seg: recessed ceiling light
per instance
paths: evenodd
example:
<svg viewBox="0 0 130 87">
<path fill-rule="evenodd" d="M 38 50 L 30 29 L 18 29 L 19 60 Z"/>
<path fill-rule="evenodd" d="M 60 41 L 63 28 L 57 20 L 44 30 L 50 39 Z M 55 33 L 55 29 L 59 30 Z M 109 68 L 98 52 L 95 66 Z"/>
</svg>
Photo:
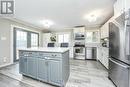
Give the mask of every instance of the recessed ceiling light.
<svg viewBox="0 0 130 87">
<path fill-rule="evenodd" d="M 49 28 L 50 27 L 54 24 L 53 21 L 49 20 L 43 20 L 42 23 L 45 28 Z"/>
</svg>

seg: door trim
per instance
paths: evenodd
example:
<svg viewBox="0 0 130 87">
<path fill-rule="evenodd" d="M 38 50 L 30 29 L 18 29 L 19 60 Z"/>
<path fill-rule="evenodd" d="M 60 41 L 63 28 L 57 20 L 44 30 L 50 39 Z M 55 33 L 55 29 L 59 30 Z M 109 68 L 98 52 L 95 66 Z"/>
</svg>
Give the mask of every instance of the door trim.
<svg viewBox="0 0 130 87">
<path fill-rule="evenodd" d="M 40 44 L 39 40 L 40 42 L 40 31 L 32 30 L 28 28 L 15 25 L 11 24 L 10 35 L 10 56 L 11 60 L 10 58 L 10 64 L 13 64 L 14 62 L 14 40 L 13 35 L 14 37 L 14 32 L 13 32 L 15 27 L 18 28 L 22 29 L 26 31 L 35 32 L 33 33 L 38 33 L 38 39 L 39 37 L 38 42 L 38 47 Z"/>
</svg>

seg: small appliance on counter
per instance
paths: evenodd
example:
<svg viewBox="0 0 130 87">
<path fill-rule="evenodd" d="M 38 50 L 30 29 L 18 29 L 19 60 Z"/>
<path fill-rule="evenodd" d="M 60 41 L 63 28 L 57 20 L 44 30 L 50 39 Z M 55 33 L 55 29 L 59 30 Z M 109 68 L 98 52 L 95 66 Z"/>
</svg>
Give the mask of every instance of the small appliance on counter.
<svg viewBox="0 0 130 87">
<path fill-rule="evenodd" d="M 102 38 L 101 41 L 102 46 L 105 47 L 109 47 L 109 38 L 107 36 L 106 38 Z"/>
</svg>

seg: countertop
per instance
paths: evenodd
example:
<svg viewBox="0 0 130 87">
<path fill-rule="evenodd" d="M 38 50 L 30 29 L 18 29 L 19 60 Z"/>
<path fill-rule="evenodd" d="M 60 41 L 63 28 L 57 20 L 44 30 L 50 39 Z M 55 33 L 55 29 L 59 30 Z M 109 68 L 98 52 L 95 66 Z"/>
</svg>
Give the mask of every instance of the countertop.
<svg viewBox="0 0 130 87">
<path fill-rule="evenodd" d="M 17 50 L 19 50 L 32 51 L 37 51 L 50 52 L 59 53 L 63 53 L 69 50 L 69 48 L 65 48 L 55 47 L 38 47 L 40 48 L 34 47 L 36 48 L 21 48 Z"/>
<path fill-rule="evenodd" d="M 85 47 L 101 47 L 101 44 L 99 43 L 87 43 L 86 42 Z"/>
</svg>

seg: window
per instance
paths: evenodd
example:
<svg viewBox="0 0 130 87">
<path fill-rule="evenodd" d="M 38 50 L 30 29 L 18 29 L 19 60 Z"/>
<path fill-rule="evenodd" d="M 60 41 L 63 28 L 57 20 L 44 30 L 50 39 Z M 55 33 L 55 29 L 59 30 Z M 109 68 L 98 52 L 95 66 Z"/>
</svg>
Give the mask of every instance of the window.
<svg viewBox="0 0 130 87">
<path fill-rule="evenodd" d="M 69 34 L 64 34 L 64 42 L 67 43 L 69 42 Z"/>
<path fill-rule="evenodd" d="M 19 59 L 18 53 L 17 49 L 24 48 L 37 47 L 39 46 L 39 34 L 34 32 L 29 31 L 18 28 L 15 27 L 14 30 L 14 36 L 13 34 L 14 38 L 14 54 L 15 52 L 14 57 L 14 61 L 20 60 Z"/>
<path fill-rule="evenodd" d="M 64 35 L 63 34 L 59 34 L 58 37 L 58 43 L 63 43 L 64 41 Z"/>
<path fill-rule="evenodd" d="M 100 39 L 99 31 L 87 31 L 86 34 L 86 42 L 89 43 L 98 43 Z"/>
<path fill-rule="evenodd" d="M 38 47 L 38 34 L 34 33 L 31 33 L 31 47 Z"/>
<path fill-rule="evenodd" d="M 58 43 L 69 43 L 69 34 L 58 34 Z"/>
<path fill-rule="evenodd" d="M 17 33 L 16 39 L 16 41 L 17 45 L 16 43 L 18 49 L 19 48 L 27 48 L 27 32 L 21 31 L 17 31 L 17 32 L 16 35 Z"/>
</svg>

